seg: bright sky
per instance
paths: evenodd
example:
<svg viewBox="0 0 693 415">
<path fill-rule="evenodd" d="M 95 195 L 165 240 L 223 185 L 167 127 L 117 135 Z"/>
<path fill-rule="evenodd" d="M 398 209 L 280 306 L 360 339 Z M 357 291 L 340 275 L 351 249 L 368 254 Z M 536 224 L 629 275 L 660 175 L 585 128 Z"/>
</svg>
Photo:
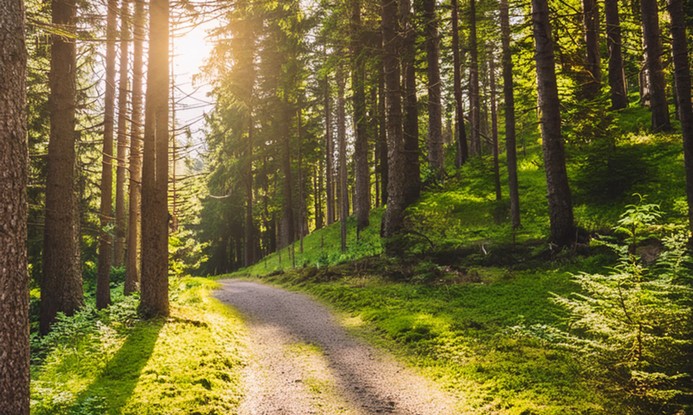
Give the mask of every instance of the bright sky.
<svg viewBox="0 0 693 415">
<path fill-rule="evenodd" d="M 185 29 L 174 29 L 178 37 L 173 40 L 174 53 L 173 70 L 175 75 L 176 121 L 178 128 L 190 124 L 190 128 L 194 138 L 194 143 L 199 143 L 202 138 L 202 129 L 204 125 L 203 114 L 212 109 L 212 104 L 207 94 L 211 90 L 205 82 L 192 80 L 199 73 L 211 50 L 212 46 L 207 38 L 207 31 L 214 27 L 214 21 L 203 23 L 191 28 L 189 23 L 185 23 Z M 179 141 L 182 145 L 186 139 L 180 135 Z"/>
</svg>

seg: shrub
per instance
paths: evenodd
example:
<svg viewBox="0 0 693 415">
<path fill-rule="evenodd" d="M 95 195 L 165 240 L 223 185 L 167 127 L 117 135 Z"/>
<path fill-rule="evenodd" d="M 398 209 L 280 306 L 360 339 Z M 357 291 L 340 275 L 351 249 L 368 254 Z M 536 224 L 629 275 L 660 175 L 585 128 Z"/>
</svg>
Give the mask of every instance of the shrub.
<svg viewBox="0 0 693 415">
<path fill-rule="evenodd" d="M 685 372 L 686 350 L 691 344 L 691 289 L 688 271 L 687 235 L 679 229 L 663 237 L 663 252 L 650 266 L 636 253 L 638 245 L 652 232 L 654 223 L 661 215 L 657 205 L 643 203 L 642 197 L 640 203 L 628 206 L 614 231 L 626 237 L 624 243 L 600 242 L 618 253 L 618 263 L 606 274 L 581 273 L 573 277 L 583 290 L 569 297 L 555 296 L 554 301 L 569 311 L 569 332 L 563 334 L 567 344 L 584 354 L 604 372 L 616 378 L 643 412 L 653 408 L 668 407 L 673 410 L 678 402 L 690 398 L 690 386 L 684 386 L 690 380 Z"/>
</svg>

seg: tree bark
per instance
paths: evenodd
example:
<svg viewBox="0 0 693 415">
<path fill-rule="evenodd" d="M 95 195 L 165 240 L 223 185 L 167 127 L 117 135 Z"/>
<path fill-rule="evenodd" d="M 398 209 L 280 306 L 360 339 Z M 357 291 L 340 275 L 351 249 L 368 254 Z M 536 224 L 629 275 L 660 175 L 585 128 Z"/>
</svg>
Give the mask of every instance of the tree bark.
<svg viewBox="0 0 693 415">
<path fill-rule="evenodd" d="M 326 195 L 327 225 L 334 223 L 335 219 L 335 193 L 333 177 L 334 161 L 334 144 L 332 134 L 332 126 L 331 101 L 329 80 L 329 76 L 326 74 L 324 89 L 325 130 L 325 157 L 326 165 L 325 169 L 326 183 Z"/>
<path fill-rule="evenodd" d="M 378 149 L 378 156 L 379 154 L 378 164 L 380 175 L 381 205 L 386 205 L 388 198 L 388 176 L 389 172 L 388 161 L 388 127 L 387 120 L 386 97 L 385 76 L 384 65 L 381 58 L 379 69 L 378 98 L 378 112 L 379 132 L 378 141 L 376 145 Z"/>
<path fill-rule="evenodd" d="M 400 86 L 400 77 L 401 71 L 399 61 L 400 41 L 397 7 L 397 3 L 392 0 L 381 0 L 381 6 L 383 47 L 382 51 L 387 112 L 386 120 L 387 128 L 388 179 L 387 186 L 388 195 L 387 202 L 387 208 L 383 217 L 382 235 L 387 238 L 394 236 L 402 231 L 404 226 L 405 192 L 405 182 L 407 177 L 405 172 L 407 168 L 404 150 L 402 123 L 402 92 Z"/>
<path fill-rule="evenodd" d="M 440 61 L 440 41 L 438 31 L 438 18 L 435 11 L 436 5 L 436 0 L 423 0 L 423 16 L 425 24 L 425 30 L 427 61 L 428 89 L 428 116 L 429 120 L 428 131 L 428 159 L 430 168 L 437 179 L 442 179 L 444 175 L 444 160 L 442 130 L 442 115 Z"/>
<path fill-rule="evenodd" d="M 532 10 L 533 30 L 535 41 L 535 56 L 537 71 L 538 102 L 541 113 L 541 128 L 545 170 L 547 179 L 549 216 L 551 229 L 550 241 L 560 247 L 571 246 L 576 240 L 576 231 L 574 222 L 571 198 L 565 162 L 564 145 L 561 130 L 560 104 L 558 96 L 555 68 L 554 48 L 549 21 L 549 13 L 547 0 L 532 0 Z"/>
<path fill-rule="evenodd" d="M 291 128 L 292 110 L 289 102 L 283 102 L 283 126 L 285 126 L 281 146 L 281 170 L 283 174 L 282 190 L 283 196 L 282 207 L 281 230 L 283 230 L 280 249 L 288 246 L 294 241 L 296 236 L 295 227 L 296 222 L 295 213 L 293 191 L 294 181 L 293 181 L 291 145 Z"/>
<path fill-rule="evenodd" d="M 643 31 L 643 37 L 646 55 L 646 65 L 648 74 L 650 98 L 651 120 L 651 129 L 655 132 L 671 130 L 671 127 L 665 91 L 665 84 L 663 71 L 661 61 L 662 50 L 660 40 L 659 18 L 657 0 L 640 0 Z"/>
<path fill-rule="evenodd" d="M 26 101 L 26 85 L 27 57 L 25 43 L 25 13 L 23 2 L 18 0 L 0 0 L 0 55 L 0 150 L 0 237 L 0 317 L 0 405 L 0 414 L 29 415 L 29 382 L 30 378 L 29 361 L 29 282 L 27 256 L 27 205 L 28 163 Z"/>
<path fill-rule="evenodd" d="M 406 178 L 404 183 L 405 199 L 405 205 L 409 205 L 417 200 L 420 194 L 421 181 L 420 176 L 418 128 L 418 103 L 416 91 L 416 68 L 415 64 L 416 54 L 416 40 L 417 34 L 413 19 L 410 0 L 400 0 L 401 26 L 403 32 L 402 41 L 402 64 L 404 111 L 403 137 L 404 143 L 404 154 L 406 166 L 403 172 Z"/>
<path fill-rule="evenodd" d="M 126 275 L 124 290 L 126 295 L 138 291 L 140 280 L 139 256 L 140 248 L 141 213 L 142 150 L 143 82 L 144 76 L 143 53 L 143 47 L 145 35 L 145 0 L 135 0 L 135 7 L 133 23 L 134 29 L 133 63 L 132 100 L 132 113 L 129 163 L 130 168 L 128 229 Z"/>
<path fill-rule="evenodd" d="M 497 100 L 496 95 L 497 91 L 496 87 L 495 60 L 493 52 L 493 48 L 489 44 L 489 81 L 490 95 L 491 129 L 492 147 L 494 167 L 494 179 L 496 200 L 499 201 L 502 199 L 502 195 L 500 175 L 499 156 L 498 124 L 497 113 Z"/>
<path fill-rule="evenodd" d="M 126 204 L 125 197 L 125 183 L 126 179 L 128 139 L 127 126 L 128 115 L 127 110 L 129 89 L 128 88 L 128 78 L 130 30 L 130 0 L 122 0 L 120 18 L 121 23 L 120 40 L 119 84 L 118 107 L 117 163 L 116 186 L 116 231 L 114 247 L 114 266 L 122 267 L 125 262 L 125 252 L 127 229 Z"/>
<path fill-rule="evenodd" d="M 583 25 L 585 33 L 586 59 L 586 79 L 582 88 L 584 97 L 589 100 L 596 98 L 599 95 L 601 87 L 601 63 L 599 43 L 599 8 L 596 0 L 582 0 L 583 10 Z"/>
<path fill-rule="evenodd" d="M 481 156 L 481 137 L 480 132 L 481 124 L 480 107 L 479 74 L 477 34 L 476 9 L 476 0 L 470 0 L 469 18 L 470 30 L 469 48 L 470 54 L 470 113 L 471 135 L 470 140 L 471 146 L 470 153 L 475 156 Z"/>
<path fill-rule="evenodd" d="M 337 69 L 337 86 L 338 90 L 337 99 L 337 121 L 338 157 L 338 163 L 340 198 L 339 196 L 340 208 L 340 230 L 341 250 L 346 252 L 347 246 L 347 221 L 349 213 L 349 201 L 347 181 L 346 132 L 345 86 L 345 82 L 343 69 L 340 65 Z"/>
<path fill-rule="evenodd" d="M 100 220 L 99 247 L 96 292 L 96 306 L 100 309 L 107 307 L 110 303 L 110 273 L 112 262 L 112 241 L 111 228 L 113 224 L 112 200 L 113 182 L 113 161 L 115 94 L 116 50 L 117 12 L 118 0 L 109 0 L 107 9 L 106 60 L 105 103 L 102 157 Z"/>
<path fill-rule="evenodd" d="M 686 190 L 688 202 L 689 229 L 693 230 L 693 110 L 691 100 L 691 83 L 690 62 L 688 52 L 688 44 L 686 30 L 686 16 L 682 0 L 669 0 L 667 5 L 671 20 L 671 30 L 676 93 L 680 121 L 682 128 L 685 168 L 686 172 Z"/>
<path fill-rule="evenodd" d="M 49 100 L 51 133 L 48 148 L 46 172 L 46 202 L 43 259 L 43 275 L 41 286 L 40 332 L 44 334 L 48 332 L 58 311 L 70 316 L 83 305 L 83 296 L 79 238 L 79 214 L 75 175 L 76 159 L 75 146 L 76 142 L 75 121 L 76 97 L 76 50 L 75 37 L 62 37 L 57 34 L 52 34 L 51 65 L 49 80 L 51 90 Z M 52 23 L 73 35 L 76 34 L 76 0 L 52 0 Z"/>
<path fill-rule="evenodd" d="M 513 229 L 519 228 L 521 224 L 520 212 L 519 191 L 517 166 L 516 132 L 514 94 L 512 53 L 510 47 L 510 26 L 509 19 L 508 0 L 500 0 L 500 16 L 502 51 L 502 59 L 503 85 L 505 113 L 506 156 L 507 160 L 509 193 L 510 201 L 510 213 Z"/>
<path fill-rule="evenodd" d="M 362 43 L 361 0 L 353 0 L 351 20 L 351 39 L 352 73 L 353 104 L 355 129 L 354 160 L 355 192 L 354 208 L 357 224 L 357 234 L 369 225 L 370 203 L 370 172 L 368 162 L 368 121 L 366 111 L 365 78 L 365 58 Z"/>
<path fill-rule="evenodd" d="M 623 64 L 621 27 L 618 6 L 618 0 L 605 0 L 605 10 L 606 26 L 607 44 L 609 56 L 608 65 L 608 74 L 610 89 L 611 108 L 615 110 L 628 107 L 628 100 L 626 88 L 625 74 Z"/>
<path fill-rule="evenodd" d="M 148 61 L 143 161 L 142 198 L 142 245 L 140 313 L 146 318 L 169 315 L 168 284 L 168 230 L 169 216 L 167 202 L 168 187 L 169 99 L 169 0 L 151 0 L 149 8 L 149 57 Z"/>
<path fill-rule="evenodd" d="M 457 150 L 456 155 L 456 167 L 458 168 L 467 161 L 469 154 L 465 127 L 464 124 L 464 117 L 462 99 L 461 66 L 459 32 L 459 9 L 458 0 L 451 0 L 452 4 L 452 38 L 453 60 L 454 95 L 455 105 L 455 129 Z"/>
</svg>

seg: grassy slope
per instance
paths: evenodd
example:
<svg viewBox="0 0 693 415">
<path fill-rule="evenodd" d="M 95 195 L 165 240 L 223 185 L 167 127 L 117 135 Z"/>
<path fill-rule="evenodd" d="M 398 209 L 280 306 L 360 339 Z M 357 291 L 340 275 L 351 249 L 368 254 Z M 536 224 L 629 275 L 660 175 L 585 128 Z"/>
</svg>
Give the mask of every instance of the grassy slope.
<svg viewBox="0 0 693 415">
<path fill-rule="evenodd" d="M 484 256 L 499 251 L 498 257 L 518 255 L 506 246 L 512 241 L 531 246 L 519 255 L 545 250 L 544 236 L 548 233 L 545 180 L 537 138 L 527 138 L 527 153 L 520 158 L 519 171 L 523 227 L 513 235 L 506 213 L 506 202 L 495 202 L 492 188 L 492 174 L 487 162 L 476 161 L 464 167 L 458 178 L 450 179 L 444 188 L 426 191 L 420 201 L 409 209 L 409 225 L 423 236 L 421 246 L 444 250 L 468 249 L 461 267 L 444 267 L 427 260 L 409 265 L 406 272 L 391 272 L 398 266 L 379 259 L 349 262 L 381 252 L 378 230 L 382 211 L 375 211 L 361 241 L 356 241 L 351 220 L 348 252 L 339 252 L 339 224 L 333 225 L 304 238 L 304 252 L 290 247 L 235 275 L 249 275 L 310 293 L 345 313 L 345 322 L 357 332 L 397 354 L 430 375 L 466 401 L 465 414 L 558 414 L 633 413 L 605 380 L 589 378 L 587 363 L 547 342 L 520 335 L 515 328 L 519 325 L 548 324 L 561 325 L 563 314 L 551 301 L 552 293 L 567 294 L 577 289 L 569 279 L 572 272 L 597 271 L 606 264 L 604 256 L 529 261 L 532 265 L 510 264 L 504 268 L 485 266 Z M 625 131 L 637 131 L 647 112 L 634 107 L 619 114 L 622 136 L 616 149 L 594 151 L 592 157 L 602 161 L 601 169 L 585 166 L 585 150 L 572 147 L 568 166 L 573 188 L 576 222 L 590 233 L 608 231 L 635 193 L 648 194 L 648 201 L 661 204 L 668 221 L 679 222 L 686 220 L 681 148 L 678 135 L 649 136 Z M 296 252 L 294 262 L 289 255 L 292 249 Z"/>
<path fill-rule="evenodd" d="M 171 317 L 165 320 L 141 321 L 136 319 L 136 300 L 121 300 L 111 310 L 97 314 L 91 308 L 56 325 L 53 333 L 35 346 L 35 361 L 32 367 L 32 414 L 46 414 L 191 414 L 208 415 L 234 413 L 241 396 L 240 373 L 244 353 L 242 339 L 243 324 L 237 315 L 209 295 L 216 283 L 198 278 L 186 278 L 173 283 Z"/>
</svg>

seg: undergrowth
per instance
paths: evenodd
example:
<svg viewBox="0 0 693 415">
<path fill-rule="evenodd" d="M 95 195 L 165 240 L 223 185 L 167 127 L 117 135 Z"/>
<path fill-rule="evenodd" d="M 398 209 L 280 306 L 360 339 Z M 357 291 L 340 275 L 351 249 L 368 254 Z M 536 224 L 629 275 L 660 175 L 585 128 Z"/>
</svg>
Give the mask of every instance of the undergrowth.
<svg viewBox="0 0 693 415">
<path fill-rule="evenodd" d="M 138 301 L 136 297 L 120 297 L 107 309 L 99 311 L 88 305 L 72 317 L 59 316 L 49 335 L 32 338 L 32 414 L 100 415 L 105 414 L 190 414 L 209 415 L 234 413 L 240 399 L 240 370 L 244 357 L 240 334 L 243 326 L 238 316 L 209 295 L 216 283 L 198 278 L 172 279 L 171 317 L 150 321 L 139 320 L 136 311 Z"/>
</svg>

